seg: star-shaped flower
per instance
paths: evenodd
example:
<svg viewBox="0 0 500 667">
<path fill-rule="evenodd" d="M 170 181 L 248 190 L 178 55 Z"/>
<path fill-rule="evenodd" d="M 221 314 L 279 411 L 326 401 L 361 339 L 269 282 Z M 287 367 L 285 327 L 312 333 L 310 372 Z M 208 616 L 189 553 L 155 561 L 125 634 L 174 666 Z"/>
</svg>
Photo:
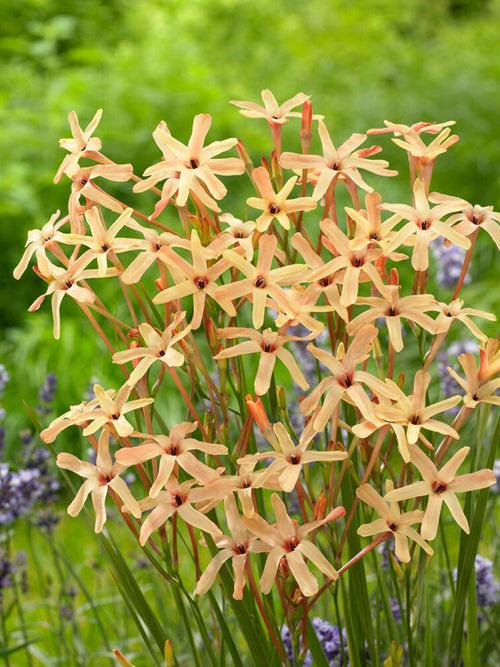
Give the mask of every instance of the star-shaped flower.
<svg viewBox="0 0 500 667">
<path fill-rule="evenodd" d="M 257 167 L 252 173 L 252 177 L 257 186 L 262 198 L 250 197 L 246 203 L 252 207 L 264 211 L 257 219 L 256 224 L 256 228 L 258 232 L 265 232 L 275 218 L 285 230 L 290 229 L 290 221 L 288 214 L 299 211 L 308 211 L 316 208 L 316 201 L 311 197 L 301 197 L 289 200 L 287 199 L 291 192 L 298 178 L 293 176 L 278 193 L 274 192 L 269 174 L 265 167 Z"/>
<path fill-rule="evenodd" d="M 242 600 L 243 596 L 243 590 L 245 586 L 245 568 L 249 553 L 258 553 L 264 551 L 268 548 L 254 536 L 250 534 L 242 522 L 237 507 L 233 494 L 224 498 L 224 511 L 231 537 L 224 535 L 213 535 L 212 537 L 215 543 L 220 550 L 213 558 L 198 581 L 196 587 L 196 593 L 200 595 L 207 592 L 212 586 L 221 567 L 227 560 L 232 559 L 234 578 L 233 598 Z"/>
<path fill-rule="evenodd" d="M 500 372 L 500 352 L 498 349 L 498 340 L 490 338 L 484 349 L 479 350 L 480 359 L 479 368 L 476 367 L 476 361 L 472 353 L 466 353 L 459 355 L 458 360 L 464 369 L 466 378 L 462 378 L 453 368 L 448 367 L 448 370 L 459 384 L 466 392 L 463 399 L 466 407 L 473 409 L 480 403 L 484 402 L 496 405 L 500 405 L 500 396 L 494 395 L 500 386 L 500 378 L 491 379 Z"/>
<path fill-rule="evenodd" d="M 212 534 L 222 534 L 220 528 L 206 516 L 193 507 L 191 503 L 196 503 L 199 499 L 196 495 L 197 489 L 190 488 L 195 484 L 195 480 L 188 480 L 181 483 L 173 475 L 165 484 L 165 490 L 161 490 L 154 498 L 148 497 L 138 502 L 142 511 L 153 509 L 142 525 L 139 538 L 140 545 L 144 546 L 153 532 L 165 524 L 169 517 L 176 513 L 188 524 L 199 529 Z"/>
<path fill-rule="evenodd" d="M 255 329 L 259 329 L 263 324 L 265 315 L 266 301 L 268 296 L 272 297 L 293 320 L 295 307 L 294 302 L 282 287 L 291 285 L 295 281 L 300 281 L 307 267 L 303 264 L 286 265 L 275 269 L 271 268 L 277 245 L 276 236 L 264 235 L 259 239 L 259 252 L 256 266 L 247 261 L 233 250 L 226 250 L 222 256 L 231 264 L 240 270 L 246 277 L 242 280 L 217 288 L 216 297 L 224 309 L 231 314 L 232 301 L 243 296 L 251 298 L 253 305 L 253 315 L 252 324 Z"/>
<path fill-rule="evenodd" d="M 357 185 L 368 192 L 374 191 L 363 179 L 359 173 L 359 169 L 364 169 L 373 173 L 389 176 L 396 175 L 397 171 L 386 169 L 388 162 L 384 160 L 370 160 L 360 155 L 360 151 L 355 150 L 366 140 L 366 134 L 354 134 L 337 149 L 335 149 L 325 124 L 321 119 L 319 125 L 319 134 L 322 142 L 323 156 L 315 155 L 308 155 L 286 152 L 281 155 L 280 164 L 285 168 L 302 170 L 307 169 L 313 171 L 319 176 L 312 197 L 317 200 L 321 198 L 326 192 L 331 184 L 338 180 L 349 179 Z M 372 150 L 371 153 L 379 151 Z"/>
<path fill-rule="evenodd" d="M 126 483 L 120 476 L 127 468 L 117 463 L 113 464 L 107 447 L 100 447 L 97 456 L 96 465 L 82 461 L 72 454 L 66 453 L 60 453 L 57 457 L 57 467 L 70 470 L 87 479 L 86 480 L 69 506 L 67 511 L 70 516 L 74 517 L 79 514 L 89 494 L 91 495 L 96 518 L 95 523 L 95 532 L 100 533 L 106 520 L 105 499 L 109 488 L 113 490 L 136 518 L 141 517 L 141 509 L 129 490 Z"/>
<path fill-rule="evenodd" d="M 397 501 L 385 502 L 378 492 L 369 485 L 364 484 L 355 490 L 358 498 L 375 509 L 381 518 L 360 526 L 357 531 L 359 535 L 366 537 L 380 534 L 388 531 L 394 535 L 396 556 L 402 562 L 410 562 L 408 539 L 411 539 L 421 546 L 429 555 L 433 555 L 433 550 L 424 540 L 420 534 L 412 527 L 413 524 L 422 522 L 424 515 L 423 510 L 414 510 L 401 515 Z M 392 481 L 388 480 L 386 484 L 386 494 L 394 489 Z"/>
<path fill-rule="evenodd" d="M 58 231 L 68 220 L 68 215 L 58 221 L 60 210 L 52 215 L 47 223 L 45 223 L 41 229 L 30 230 L 27 237 L 26 248 L 20 261 L 14 270 L 13 275 L 15 279 L 19 279 L 25 271 L 32 256 L 36 253 L 37 259 L 41 255 L 46 256 L 46 249 L 56 250 L 55 245 L 64 239 Z"/>
<path fill-rule="evenodd" d="M 85 130 L 81 129 L 75 111 L 71 111 L 68 116 L 70 127 L 72 134 L 72 138 L 60 139 L 59 145 L 70 152 L 63 160 L 54 178 L 55 183 L 59 182 L 64 172 L 71 178 L 77 170 L 80 158 L 90 158 L 98 161 L 102 157 L 99 152 L 102 146 L 100 139 L 92 136 L 102 116 L 102 109 L 99 109 Z"/>
<path fill-rule="evenodd" d="M 442 221 L 443 216 L 457 209 L 458 205 L 456 202 L 450 202 L 430 208 L 423 181 L 417 178 L 414 183 L 413 190 L 415 206 L 413 207 L 403 204 L 380 204 L 381 209 L 395 212 L 408 221 L 396 234 L 394 238 L 385 246 L 385 253 L 393 252 L 400 244 L 410 240 L 414 248 L 411 262 L 414 269 L 420 271 L 426 270 L 429 265 L 428 251 L 430 241 L 441 235 L 456 245 L 466 249 L 470 248 L 470 240 L 457 232 L 450 226 L 449 221 Z"/>
<path fill-rule="evenodd" d="M 316 566 L 324 574 L 329 578 L 335 581 L 338 577 L 338 573 L 314 543 L 307 539 L 307 535 L 316 530 L 321 526 L 344 515 L 346 510 L 342 507 L 337 507 L 321 520 L 312 521 L 300 526 L 289 517 L 284 503 L 277 494 L 272 494 L 271 499 L 277 523 L 272 525 L 268 524 L 260 515 L 256 514 L 251 518 L 245 516 L 241 518 L 243 525 L 266 544 L 269 551 L 264 570 L 259 583 L 262 593 L 267 594 L 271 590 L 281 559 L 284 558 L 303 595 L 308 598 L 318 592 L 318 582 L 307 566 L 304 557 Z"/>
<path fill-rule="evenodd" d="M 396 435 L 398 442 L 398 448 L 405 462 L 410 461 L 409 445 L 414 445 L 420 438 L 428 447 L 432 447 L 421 433 L 421 428 L 447 435 L 454 439 L 458 439 L 458 433 L 446 423 L 431 418 L 435 415 L 457 405 L 462 398 L 458 395 L 430 405 L 426 407 L 426 393 L 431 380 L 430 374 L 420 370 L 415 374 L 413 392 L 408 398 L 396 384 L 392 383 L 393 387 L 399 394 L 394 405 L 380 405 L 374 406 L 375 414 L 391 425 Z M 406 427 L 406 434 L 403 427 Z"/>
<path fill-rule="evenodd" d="M 279 359 L 287 368 L 293 379 L 303 390 L 307 390 L 309 386 L 293 356 L 284 346 L 288 341 L 303 341 L 310 340 L 316 336 L 315 332 L 303 338 L 296 336 L 284 335 L 278 331 L 274 332 L 269 328 L 261 332 L 248 328 L 232 327 L 218 329 L 218 336 L 223 339 L 231 339 L 243 337 L 251 339 L 248 341 L 234 345 L 223 350 L 214 356 L 215 360 L 256 353 L 260 353 L 259 367 L 255 377 L 254 386 L 257 395 L 266 394 L 269 389 L 272 375 L 276 360 Z"/>
<path fill-rule="evenodd" d="M 169 434 L 151 435 L 148 440 L 137 446 L 119 449 L 116 453 L 116 460 L 123 465 L 128 466 L 135 465 L 159 456 L 160 461 L 157 475 L 149 494 L 152 498 L 156 497 L 173 472 L 177 464 L 190 475 L 205 484 L 219 477 L 215 470 L 198 460 L 191 451 L 197 450 L 212 455 L 226 455 L 228 451 L 224 445 L 202 442 L 187 436 L 198 428 L 196 423 L 183 422 L 171 428 Z"/>
<path fill-rule="evenodd" d="M 418 448 L 410 445 L 410 460 L 417 467 L 424 480 L 390 491 L 383 499 L 390 502 L 425 496 L 429 496 L 421 529 L 422 539 L 431 540 L 436 536 L 443 502 L 447 505 L 454 519 L 465 532 L 469 534 L 469 525 L 456 496 L 457 493 L 489 487 L 496 482 L 496 477 L 492 470 L 485 469 L 456 477 L 456 472 L 465 459 L 470 449 L 466 447 L 461 448 L 439 471 L 431 460 Z"/>
<path fill-rule="evenodd" d="M 283 424 L 277 422 L 273 427 L 275 438 L 269 440 L 270 444 L 274 447 L 274 451 L 268 451 L 248 455 L 238 460 L 239 465 L 248 466 L 251 471 L 257 463 L 263 459 L 272 458 L 273 462 L 263 471 L 258 471 L 258 475 L 252 485 L 255 488 L 266 487 L 267 479 L 278 477 L 281 489 L 287 493 L 291 492 L 299 479 L 303 466 L 311 462 L 320 461 L 324 463 L 343 460 L 348 456 L 346 452 L 340 451 L 319 451 L 307 449 L 316 433 L 311 427 L 303 432 L 298 445 L 295 445 Z"/>
<path fill-rule="evenodd" d="M 224 258 L 209 267 L 197 231 L 193 229 L 191 233 L 191 244 L 192 266 L 169 247 L 162 247 L 159 252 L 162 259 L 167 265 L 174 278 L 176 284 L 163 290 L 153 298 L 153 303 L 167 303 L 191 295 L 193 296 L 193 314 L 190 326 L 194 331 L 201 325 L 203 316 L 207 294 L 218 301 L 231 316 L 235 316 L 236 312 L 231 303 L 219 300 L 216 279 L 230 266 L 230 262 Z"/>
<path fill-rule="evenodd" d="M 215 159 L 215 156 L 232 148 L 237 142 L 236 138 L 213 142 L 207 146 L 203 146 L 212 121 L 210 114 L 198 114 L 194 119 L 191 137 L 187 146 L 172 137 L 165 125 L 160 125 L 152 135 L 164 154 L 164 160 L 146 169 L 145 175 L 150 177 L 134 186 L 134 191 L 142 191 L 152 187 L 159 181 L 168 179 L 163 189 L 161 203 L 167 201 L 175 193 L 177 206 L 185 205 L 191 191 L 210 209 L 219 212 L 220 210 L 214 199 L 221 200 L 228 191 L 216 175 L 234 175 L 241 174 L 246 170 L 243 161 L 238 158 L 223 158 Z M 158 215 L 160 210 L 157 205 L 154 216 Z"/>
<path fill-rule="evenodd" d="M 373 410 L 370 400 L 362 387 L 362 383 L 366 383 L 375 395 L 381 395 L 391 398 L 397 398 L 396 390 L 389 384 L 362 370 L 357 370 L 357 366 L 368 357 L 371 346 L 378 333 L 378 329 L 372 325 L 367 325 L 358 331 L 345 352 L 342 342 L 338 347 L 335 357 L 324 350 L 314 347 L 311 343 L 306 347 L 315 357 L 327 367 L 331 375 L 322 379 L 309 395 L 301 402 L 300 407 L 303 414 L 307 415 L 315 411 L 312 421 L 315 430 L 320 433 L 328 422 L 341 399 L 348 400 L 358 408 L 367 419 Z M 324 395 L 323 403 L 320 407 L 320 399 Z"/>
<path fill-rule="evenodd" d="M 146 347 L 134 347 L 114 354 L 112 359 L 113 363 L 121 364 L 140 359 L 127 381 L 127 385 L 132 387 L 144 376 L 152 364 L 157 360 L 168 367 L 180 367 L 184 361 L 184 354 L 172 347 L 187 335 L 191 329 L 189 325 L 179 332 L 173 333 L 185 316 L 185 312 L 181 311 L 175 314 L 172 321 L 161 334 L 148 323 L 142 323 L 139 327 L 139 333 L 146 343 Z"/>
<path fill-rule="evenodd" d="M 231 101 L 230 103 L 241 108 L 240 113 L 246 117 L 255 118 L 265 118 L 269 124 L 283 124 L 287 122 L 289 116 L 293 116 L 300 117 L 301 113 L 291 113 L 292 109 L 302 104 L 311 97 L 300 92 L 279 106 L 276 99 L 269 89 L 264 89 L 261 94 L 264 106 L 255 103 L 242 101 Z"/>
</svg>

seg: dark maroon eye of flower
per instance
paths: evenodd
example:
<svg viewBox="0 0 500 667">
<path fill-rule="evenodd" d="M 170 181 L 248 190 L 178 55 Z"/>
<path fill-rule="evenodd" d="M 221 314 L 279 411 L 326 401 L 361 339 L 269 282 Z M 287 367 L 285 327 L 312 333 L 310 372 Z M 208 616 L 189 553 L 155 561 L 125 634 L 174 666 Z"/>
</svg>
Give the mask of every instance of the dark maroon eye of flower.
<svg viewBox="0 0 500 667">
<path fill-rule="evenodd" d="M 161 349 L 158 353 L 160 357 L 164 356 L 166 354 L 165 350 Z"/>
<path fill-rule="evenodd" d="M 112 419 L 117 420 L 119 419 L 119 415 L 115 413 L 111 415 Z"/>
<path fill-rule="evenodd" d="M 236 544 L 235 550 L 240 554 L 244 554 L 246 553 L 246 549 L 244 545 L 240 544 L 238 544 L 237 546 Z"/>
<path fill-rule="evenodd" d="M 240 239 L 245 238 L 242 232 L 238 232 L 235 234 L 235 238 L 237 239 Z"/>
<path fill-rule="evenodd" d="M 331 280 L 332 279 L 328 276 L 324 278 L 323 278 L 318 281 L 318 283 L 321 287 L 325 287 L 329 285 Z"/>
<path fill-rule="evenodd" d="M 176 505 L 179 506 L 184 503 L 183 502 L 183 501 L 179 494 L 175 494 L 174 496 L 174 500 Z"/>
<path fill-rule="evenodd" d="M 414 425 L 415 425 L 419 424 L 420 420 L 418 415 L 414 415 L 411 419 L 410 422 Z"/>
<path fill-rule="evenodd" d="M 263 351 L 268 352 L 272 351 L 271 350 L 271 348 L 270 344 L 265 344 L 263 347 Z"/>
<path fill-rule="evenodd" d="M 339 170 L 339 165 L 336 161 L 332 166 L 332 170 L 337 171 Z"/>
<path fill-rule="evenodd" d="M 390 531 L 395 532 L 397 528 L 397 525 L 394 523 L 390 523 L 392 524 L 388 525 Z"/>
<path fill-rule="evenodd" d="M 352 380 L 346 374 L 344 381 L 345 386 L 348 387 L 352 386 Z"/>
<path fill-rule="evenodd" d="M 391 316 L 395 316 L 396 314 L 396 313 L 395 309 L 391 307 L 388 312 L 388 315 Z"/>
<path fill-rule="evenodd" d="M 362 262 L 362 260 L 358 257 L 356 257 L 353 262 L 354 266 L 357 267 L 361 266 Z"/>
<path fill-rule="evenodd" d="M 199 289 L 203 289 L 207 286 L 208 282 L 208 279 L 202 276 L 198 277 L 197 276 L 194 280 L 195 284 Z"/>
<path fill-rule="evenodd" d="M 474 401 L 478 401 L 479 400 L 478 395 L 477 393 L 473 395 L 472 398 Z"/>
<path fill-rule="evenodd" d="M 177 450 L 177 446 L 175 445 L 173 445 L 170 450 L 170 454 L 173 456 L 177 456 L 178 452 Z"/>
<path fill-rule="evenodd" d="M 160 244 L 156 243 L 154 244 L 153 245 L 153 250 L 154 252 L 158 252 L 160 250 L 161 246 Z"/>
<path fill-rule="evenodd" d="M 421 229 L 423 230 L 427 230 L 429 227 L 429 222 L 427 220 L 423 220 L 421 223 Z"/>
<path fill-rule="evenodd" d="M 290 458 L 290 462 L 294 465 L 298 464 L 299 462 L 295 454 L 292 454 Z"/>
<path fill-rule="evenodd" d="M 101 250 L 102 248 L 103 252 L 107 252 L 110 248 L 110 246 L 108 244 L 104 243 L 101 246 Z"/>
<path fill-rule="evenodd" d="M 109 483 L 111 481 L 111 477 L 109 475 L 105 475 L 104 480 L 105 478 L 106 483 Z"/>
<path fill-rule="evenodd" d="M 447 486 L 446 483 L 443 482 L 439 480 L 435 480 L 432 485 L 434 493 L 439 494 L 446 490 Z"/>
<path fill-rule="evenodd" d="M 269 214 L 270 212 L 273 216 L 274 215 L 280 212 L 280 207 L 274 204 L 270 204 L 268 208 Z"/>
<path fill-rule="evenodd" d="M 73 285 L 73 281 L 68 280 L 68 281 L 65 282 L 65 286 L 69 289 Z"/>
<path fill-rule="evenodd" d="M 477 216 L 474 214 L 471 221 L 473 224 L 477 225 L 479 224 L 479 220 Z"/>
<path fill-rule="evenodd" d="M 253 285 L 258 288 L 262 288 L 265 287 L 266 283 L 264 277 L 262 276 L 258 276 L 254 281 Z"/>
<path fill-rule="evenodd" d="M 198 168 L 199 167 L 199 163 L 198 161 L 194 159 L 190 159 L 186 166 L 189 168 L 194 169 Z"/>
<path fill-rule="evenodd" d="M 375 232 L 371 234 L 369 238 L 372 240 L 377 240 L 378 238 L 377 232 L 376 234 Z"/>
</svg>

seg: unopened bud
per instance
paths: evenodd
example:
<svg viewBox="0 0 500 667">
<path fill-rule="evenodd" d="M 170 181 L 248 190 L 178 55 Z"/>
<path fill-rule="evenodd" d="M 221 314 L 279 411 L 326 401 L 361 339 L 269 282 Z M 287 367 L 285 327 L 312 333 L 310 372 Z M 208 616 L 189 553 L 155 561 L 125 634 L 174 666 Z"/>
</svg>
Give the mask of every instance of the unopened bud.
<svg viewBox="0 0 500 667">
<path fill-rule="evenodd" d="M 390 284 L 393 285 L 399 285 L 399 275 L 397 269 L 393 267 L 390 272 Z"/>
<path fill-rule="evenodd" d="M 238 139 L 236 146 L 236 149 L 240 158 L 244 161 L 245 169 L 250 175 L 253 171 L 254 167 L 252 162 L 247 151 L 242 142 Z"/>
<path fill-rule="evenodd" d="M 381 347 L 378 337 L 376 337 L 373 342 L 372 354 L 374 359 L 379 377 L 383 380 L 385 378 L 384 369 L 384 358 Z"/>
<path fill-rule="evenodd" d="M 277 401 L 278 409 L 282 412 L 286 414 L 287 412 L 287 405 L 285 391 L 283 387 L 282 386 L 278 386 L 276 391 L 277 397 Z"/>
<path fill-rule="evenodd" d="M 113 653 L 119 664 L 123 667 L 134 667 L 123 655 L 119 650 L 115 649 L 114 648 Z"/>
<path fill-rule="evenodd" d="M 268 418 L 261 400 L 259 396 L 256 400 L 251 399 L 253 398 L 248 394 L 246 397 L 246 401 L 248 409 L 258 426 L 261 433 L 263 433 L 271 428 L 271 424 Z"/>
<path fill-rule="evenodd" d="M 127 338 L 132 339 L 138 339 L 139 337 L 139 330 L 136 328 L 132 328 L 134 329 L 130 329 L 127 334 Z M 133 345 L 133 343 L 131 343 L 130 347 L 134 346 Z"/>
<path fill-rule="evenodd" d="M 312 520 L 319 520 L 323 519 L 326 515 L 326 510 L 328 502 L 322 490 L 314 506 L 313 511 L 313 515 Z"/>
<path fill-rule="evenodd" d="M 204 415 L 204 428 L 208 438 L 208 442 L 213 442 L 215 435 L 215 429 L 213 417 L 211 410 L 207 410 Z"/>
<path fill-rule="evenodd" d="M 221 351 L 220 339 L 217 333 L 217 330 L 212 320 L 207 318 L 205 322 L 205 332 L 212 356 L 214 356 Z"/>
<path fill-rule="evenodd" d="M 164 651 L 165 661 L 165 667 L 174 667 L 175 663 L 175 661 L 173 649 L 171 640 L 166 640 L 165 645 Z"/>
<path fill-rule="evenodd" d="M 279 162 L 279 156 L 274 149 L 271 153 L 271 176 L 274 181 L 279 181 L 281 178 L 281 168 Z"/>
<path fill-rule="evenodd" d="M 312 136 L 312 102 L 308 100 L 304 102 L 302 109 L 302 128 L 300 134 L 303 153 L 305 154 L 309 153 Z"/>
</svg>

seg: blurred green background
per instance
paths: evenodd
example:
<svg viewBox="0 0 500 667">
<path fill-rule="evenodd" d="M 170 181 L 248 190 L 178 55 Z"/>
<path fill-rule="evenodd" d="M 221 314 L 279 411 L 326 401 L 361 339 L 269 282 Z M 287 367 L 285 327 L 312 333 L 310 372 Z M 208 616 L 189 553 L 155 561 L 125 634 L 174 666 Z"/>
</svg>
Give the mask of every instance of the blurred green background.
<svg viewBox="0 0 500 667">
<path fill-rule="evenodd" d="M 75 109 L 84 128 L 100 106 L 105 110 L 97 134 L 103 141 L 103 152 L 118 162 L 132 162 L 138 175 L 159 157 L 150 133 L 163 118 L 175 136 L 186 142 L 194 114 L 208 111 L 214 118 L 209 141 L 234 136 L 241 137 L 255 159 L 270 152 L 271 142 L 265 121 L 245 119 L 228 101 L 232 99 L 260 101 L 260 90 L 270 88 L 281 103 L 300 90 L 312 95 L 314 112 L 323 114 L 337 146 L 352 133 L 383 125 L 384 118 L 409 124 L 422 120 L 455 120 L 460 142 L 437 161 L 433 189 L 498 209 L 500 186 L 498 123 L 500 104 L 500 0 L 354 0 L 349 3 L 331 0 L 149 0 L 87 0 L 78 4 L 60 0 L 17 0 L 0 6 L 0 170 L 0 210 L 2 241 L 1 303 L 2 355 L 20 367 L 19 383 L 40 381 L 61 357 L 74 359 L 83 345 L 76 326 L 64 323 L 76 310 L 64 300 L 62 343 L 52 346 L 49 302 L 36 315 L 25 312 L 44 286 L 29 269 L 19 284 L 12 279 L 12 270 L 19 260 L 28 230 L 43 225 L 58 207 L 65 213 L 71 184 L 65 177 L 57 187 L 51 181 L 65 153 L 58 145 L 59 138 L 69 136 L 67 113 Z M 498 280 L 494 244 L 483 234 L 472 269 L 473 283 L 468 289 L 470 305 L 498 312 Z M 382 143 L 385 157 L 404 175 L 399 179 L 369 179 L 387 201 L 409 200 L 406 157 L 385 134 L 370 143 Z M 80 360 L 93 359 L 82 385 L 100 368 L 93 347 Z M 299 147 L 296 129 L 288 129 L 292 150 Z M 230 204 L 243 215 L 245 191 L 244 195 Z"/>
</svg>

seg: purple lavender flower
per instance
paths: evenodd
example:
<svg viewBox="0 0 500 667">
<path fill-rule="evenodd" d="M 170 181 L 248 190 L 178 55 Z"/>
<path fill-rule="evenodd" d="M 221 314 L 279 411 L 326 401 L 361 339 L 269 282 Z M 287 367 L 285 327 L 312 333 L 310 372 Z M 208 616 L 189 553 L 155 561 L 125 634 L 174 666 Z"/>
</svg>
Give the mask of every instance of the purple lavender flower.
<svg viewBox="0 0 500 667">
<path fill-rule="evenodd" d="M 41 415 L 50 414 L 52 411 L 52 404 L 57 386 L 57 376 L 52 371 L 45 377 L 43 385 L 39 388 L 38 397 L 40 404 L 36 404 L 36 411 Z"/>
<path fill-rule="evenodd" d="M 453 287 L 457 284 L 462 268 L 465 256 L 465 250 L 457 246 L 452 245 L 448 248 L 444 246 L 443 237 L 440 237 L 431 243 L 432 253 L 439 267 L 436 279 L 440 286 L 447 288 Z M 468 284 L 471 279 L 467 271 L 463 284 Z"/>
<path fill-rule="evenodd" d="M 13 563 L 7 559 L 5 552 L 0 552 L 0 603 L 3 596 L 3 591 L 12 586 L 12 582 L 13 576 L 15 569 Z"/>
<path fill-rule="evenodd" d="M 2 396 L 3 395 L 6 384 L 9 382 L 10 378 L 8 373 L 4 365 L 0 363 L 0 396 Z"/>
<path fill-rule="evenodd" d="M 347 653 L 343 653 L 348 662 L 343 662 L 342 647 L 347 647 L 347 640 L 345 628 L 341 633 L 338 627 L 318 617 L 314 617 L 312 623 L 319 641 L 323 649 L 326 658 L 330 667 L 341 667 L 341 665 L 350 665 L 347 657 Z M 281 630 L 281 637 L 289 660 L 293 663 L 293 654 L 292 643 L 289 628 L 285 623 Z M 313 659 L 309 650 L 303 663 L 303 667 L 312 667 L 313 663 Z"/>
<path fill-rule="evenodd" d="M 477 603 L 479 607 L 484 607 L 496 604 L 500 601 L 500 586 L 497 582 L 494 575 L 492 561 L 478 554 L 475 556 L 475 571 L 476 589 Z M 453 571 L 453 576 L 455 583 L 457 579 L 457 567 Z"/>
<path fill-rule="evenodd" d="M 401 615 L 401 609 L 397 598 L 389 598 L 389 601 L 394 620 L 397 623 L 401 623 L 402 620 Z M 403 607 L 403 612 L 404 610 L 404 603 L 402 603 Z"/>
<path fill-rule="evenodd" d="M 500 459 L 496 459 L 494 462 L 493 469 L 496 479 L 496 483 L 492 486 L 490 488 L 491 491 L 495 493 L 500 493 Z"/>
</svg>

